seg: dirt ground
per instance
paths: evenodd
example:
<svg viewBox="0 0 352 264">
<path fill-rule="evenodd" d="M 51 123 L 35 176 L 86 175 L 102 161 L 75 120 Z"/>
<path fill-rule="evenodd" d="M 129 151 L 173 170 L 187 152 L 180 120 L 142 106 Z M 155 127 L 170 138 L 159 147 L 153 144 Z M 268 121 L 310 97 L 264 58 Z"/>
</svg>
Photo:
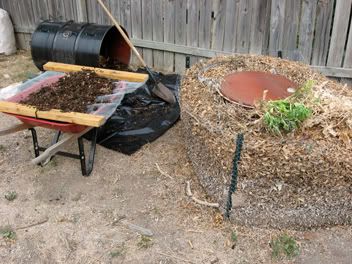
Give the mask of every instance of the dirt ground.
<svg viewBox="0 0 352 264">
<path fill-rule="evenodd" d="M 56 156 L 45 168 L 33 165 L 29 162 L 33 157 L 33 149 L 29 130 L 0 138 L 0 230 L 13 230 L 10 236 L 2 232 L 0 238 L 0 263 L 169 263 L 333 263 L 352 263 L 352 227 L 343 227 L 297 232 L 289 230 L 275 230 L 236 226 L 224 221 L 217 210 L 195 204 L 185 193 L 186 181 L 191 180 L 193 194 L 202 199 L 207 199 L 198 184 L 187 157 L 183 140 L 181 121 L 155 142 L 148 145 L 131 157 L 98 146 L 96 155 L 95 168 L 90 177 L 81 177 L 79 161 Z M 0 57 L 0 88 L 24 79 L 29 75 L 37 71 L 30 63 L 29 53 L 21 53 L 10 57 Z M 273 258 L 270 242 L 273 238 L 286 233 L 295 238 L 300 248 L 300 254 L 292 259 L 277 260 Z M 0 113 L 0 127 L 4 128 L 19 122 L 12 117 Z M 53 132 L 48 130 L 38 129 L 38 135 L 42 144 L 48 143 Z M 17 193 L 17 198 L 9 202 L 4 195 L 12 191 Z M 153 233 L 150 238 L 139 234 L 141 227 L 145 229 L 143 233 Z M 67 151 L 77 151 L 77 146 L 73 145 Z"/>
<path fill-rule="evenodd" d="M 15 56 L 8 56 L 0 55 L 0 88 L 3 88 L 11 84 L 25 80 L 32 77 L 35 74 L 39 72 L 39 71 L 35 66 L 32 61 L 29 51 L 18 51 Z"/>
</svg>

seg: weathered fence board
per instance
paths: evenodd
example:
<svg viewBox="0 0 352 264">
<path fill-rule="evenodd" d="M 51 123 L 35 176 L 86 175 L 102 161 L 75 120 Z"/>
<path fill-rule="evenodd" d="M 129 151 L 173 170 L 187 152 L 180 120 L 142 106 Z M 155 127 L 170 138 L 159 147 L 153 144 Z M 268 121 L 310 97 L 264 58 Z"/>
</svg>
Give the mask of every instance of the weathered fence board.
<svg viewBox="0 0 352 264">
<path fill-rule="evenodd" d="M 229 52 L 235 51 L 235 46 L 237 34 L 237 30 L 238 12 L 238 1 L 227 0 L 226 2 L 225 23 L 224 27 L 225 32 L 224 35 L 224 43 L 223 50 Z"/>
<path fill-rule="evenodd" d="M 152 40 L 153 38 L 153 31 L 152 10 L 152 6 L 149 1 L 144 1 L 142 0 L 142 11 L 143 9 L 142 16 L 142 31 L 143 39 L 146 40 Z M 152 50 L 147 49 L 143 49 L 143 53 L 145 62 L 149 65 L 153 65 L 153 54 Z"/>
<path fill-rule="evenodd" d="M 27 25 L 29 24 L 25 24 L 22 19 L 22 15 L 20 10 L 18 10 L 18 0 L 15 0 L 11 1 L 7 1 L 7 6 L 4 7 L 7 7 L 9 12 L 11 15 L 12 21 L 15 27 L 16 26 Z"/>
<path fill-rule="evenodd" d="M 48 3 L 47 1 L 37 0 L 32 0 L 32 3 L 33 13 L 38 15 L 32 17 L 34 17 L 33 25 L 32 25 L 33 27 L 41 21 L 44 20 L 48 19 L 50 14 L 49 11 L 48 7 Z"/>
<path fill-rule="evenodd" d="M 87 9 L 88 13 L 87 18 L 88 16 L 88 22 L 97 23 L 104 23 L 108 22 L 106 16 L 103 12 L 104 12 L 97 2 L 96 0 L 87 0 Z M 109 9 L 110 7 L 109 2 L 106 2 L 105 0 L 105 4 L 106 4 Z"/>
<path fill-rule="evenodd" d="M 178 0 L 177 2 L 176 0 L 175 11 L 175 43 L 177 44 L 186 45 L 186 31 L 185 29 L 187 28 L 186 21 L 186 14 L 187 0 Z M 186 66 L 186 56 L 182 54 L 175 54 L 175 71 L 178 72 L 182 72 L 185 70 Z"/>
<path fill-rule="evenodd" d="M 237 27 L 236 48 L 236 52 L 241 53 L 247 53 L 249 52 L 250 44 L 250 29 L 249 25 L 251 25 L 251 18 L 252 12 L 250 12 L 252 2 L 250 1 L 244 0 L 240 0 L 239 7 L 239 17 Z"/>
<path fill-rule="evenodd" d="M 334 66 L 338 67 L 342 66 L 344 53 L 345 52 L 344 48 L 345 46 L 349 20 L 352 2 L 352 0 L 337 0 L 336 3 L 335 13 L 332 32 L 329 52 L 327 64 L 329 66 Z"/>
<path fill-rule="evenodd" d="M 153 40 L 156 41 L 162 42 L 164 41 L 163 37 L 164 35 L 163 20 L 163 2 L 165 1 L 159 0 L 154 0 L 152 1 L 153 7 Z M 163 51 L 158 50 L 154 50 L 153 52 L 153 56 L 154 68 L 157 70 L 162 70 L 164 65 L 164 56 Z"/>
<path fill-rule="evenodd" d="M 347 45 L 345 56 L 344 63 L 344 67 L 348 68 L 352 68 L 352 19 L 351 19 L 349 32 L 349 36 L 348 40 Z"/>
<path fill-rule="evenodd" d="M 175 41 L 175 11 L 174 13 L 175 7 L 175 1 L 167 1 L 165 2 L 164 13 L 164 25 L 163 23 L 164 31 L 164 41 L 167 43 L 174 43 Z M 168 72 L 173 72 L 174 70 L 174 53 L 165 51 L 164 54 L 164 65 L 163 69 Z"/>
<path fill-rule="evenodd" d="M 198 45 L 198 40 L 199 14 L 199 0 L 188 0 L 187 5 L 187 11 L 188 9 L 187 18 L 187 46 L 197 47 Z M 188 66 L 190 66 L 197 62 L 198 58 L 194 56 L 191 56 L 189 61 L 190 65 Z"/>
<path fill-rule="evenodd" d="M 316 22 L 316 26 L 315 30 L 316 30 L 315 38 L 313 46 L 312 58 L 311 65 L 325 65 L 326 63 L 328 52 L 330 36 L 331 26 L 333 13 L 334 1 L 318 1 L 317 7 Z"/>
<path fill-rule="evenodd" d="M 78 0 L 77 3 L 77 21 L 80 22 L 88 21 L 87 6 L 86 0 Z"/>
<path fill-rule="evenodd" d="M 285 9 L 286 1 L 280 0 L 272 0 L 271 9 L 270 35 L 269 48 L 269 55 L 277 56 L 277 51 L 283 49 L 284 28 L 285 14 Z"/>
<path fill-rule="evenodd" d="M 282 48 L 283 57 L 289 59 L 295 60 L 299 59 L 299 52 L 297 52 L 297 40 L 299 32 L 300 17 L 301 5 L 301 1 L 295 1 L 285 0 L 285 16 Z"/>
<path fill-rule="evenodd" d="M 211 35 L 212 15 L 212 1 L 204 0 L 200 0 L 200 4 L 199 23 L 199 47 L 201 48 L 205 48 L 209 49 L 210 48 L 211 40 Z"/>
<path fill-rule="evenodd" d="M 120 3 L 120 9 L 124 11 L 120 13 L 119 23 L 124 27 L 127 32 L 131 32 L 132 27 L 131 26 L 131 1 L 129 0 L 121 0 Z M 116 2 L 118 1 L 113 1 Z"/>
<path fill-rule="evenodd" d="M 141 0 L 131 0 L 131 19 L 132 28 L 132 32 L 128 32 L 132 38 L 142 39 L 143 38 L 142 31 L 142 5 Z M 140 65 L 140 62 L 134 54 L 132 54 L 131 64 L 135 65 Z M 138 47 L 138 51 L 143 57 L 143 50 L 139 48 Z"/>
<path fill-rule="evenodd" d="M 34 16 L 29 15 L 31 14 L 30 12 L 32 9 L 32 5 L 31 1 L 12 1 L 17 4 L 18 11 L 20 14 L 21 15 L 20 20 L 22 24 L 29 25 L 33 25 L 35 20 Z"/>
<path fill-rule="evenodd" d="M 70 0 L 52 0 L 47 2 L 48 6 L 49 14 L 49 18 L 55 20 L 64 20 L 62 21 L 68 20 L 72 20 L 76 18 L 72 15 L 71 10 L 67 9 L 66 10 L 65 4 L 68 6 Z M 24 1 L 22 2 L 26 2 L 28 1 Z"/>
<path fill-rule="evenodd" d="M 262 45 L 262 54 L 268 55 L 269 53 L 269 49 L 270 31 L 270 27 L 271 9 L 272 1 L 270 0 L 266 0 L 266 3 L 265 8 L 261 9 L 265 13 L 261 16 L 265 16 L 263 24 L 264 29 L 263 31 L 264 37 Z M 260 8 L 263 7 L 265 6 L 260 6 Z"/>
<path fill-rule="evenodd" d="M 349 37 L 347 42 L 347 46 L 344 60 L 344 64 L 343 67 L 346 68 L 352 68 L 352 18 L 351 20 L 349 30 Z M 347 83 L 351 86 L 352 86 L 352 80 L 350 75 L 350 79 L 342 79 L 342 82 L 346 82 Z"/>
<path fill-rule="evenodd" d="M 66 0 L 62 3 L 64 4 L 65 16 L 67 20 L 73 20 L 78 21 L 78 14 L 77 10 L 78 6 L 76 2 L 76 0 Z"/>
<path fill-rule="evenodd" d="M 265 49 L 267 45 L 267 41 L 269 40 L 269 30 L 266 30 L 267 26 L 270 22 L 270 9 L 269 0 L 252 0 L 252 20 L 250 26 L 250 47 L 249 52 L 253 54 L 265 54 Z"/>
<path fill-rule="evenodd" d="M 302 1 L 300 25 L 298 49 L 303 57 L 303 61 L 310 64 L 313 43 L 315 24 L 317 1 L 318 0 L 306 0 Z"/>
<path fill-rule="evenodd" d="M 352 71 L 352 26 L 350 20 L 351 14 L 352 0 L 147 0 L 103 0 L 116 18 L 126 29 L 147 63 L 159 70 L 184 72 L 186 65 L 192 65 L 201 58 L 221 54 L 242 53 L 267 54 L 277 56 L 280 49 L 284 58 L 296 60 L 302 60 L 316 66 L 315 68 L 330 76 L 347 78 Z M 10 14 L 15 27 L 18 46 L 28 48 L 30 34 L 39 22 L 46 19 L 84 21 L 107 24 L 112 23 L 95 0 L 0 0 L 0 7 L 6 9 Z M 132 56 L 132 64 L 138 64 L 136 57 Z"/>
<path fill-rule="evenodd" d="M 120 20 L 121 8 L 120 10 L 121 1 L 112 0 L 108 0 L 110 1 L 106 2 L 109 6 L 107 7 L 111 9 L 110 10 L 112 14 L 119 23 L 121 23 Z M 112 21 L 108 20 L 108 23 L 111 24 L 111 22 Z M 105 15 L 106 19 L 108 19 L 106 15 L 104 13 L 104 17 Z"/>
<path fill-rule="evenodd" d="M 223 48 L 223 44 L 225 29 L 224 24 L 225 26 L 225 15 L 226 9 L 225 11 L 226 5 L 227 0 L 214 0 L 213 3 L 213 7 L 214 13 L 213 17 L 214 23 L 213 21 L 212 35 L 212 39 L 213 39 L 211 48 L 217 50 L 222 50 Z"/>
</svg>

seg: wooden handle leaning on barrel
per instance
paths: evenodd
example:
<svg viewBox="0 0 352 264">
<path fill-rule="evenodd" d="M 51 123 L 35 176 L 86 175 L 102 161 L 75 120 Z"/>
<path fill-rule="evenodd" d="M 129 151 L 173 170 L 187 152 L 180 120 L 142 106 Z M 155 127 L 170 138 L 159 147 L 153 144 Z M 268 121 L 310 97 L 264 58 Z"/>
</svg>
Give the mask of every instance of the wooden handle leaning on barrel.
<svg viewBox="0 0 352 264">
<path fill-rule="evenodd" d="M 112 21 L 117 28 L 119 32 L 120 32 L 124 39 L 133 51 L 140 61 L 145 68 L 147 66 L 145 62 L 139 53 L 130 40 L 114 17 L 112 15 L 105 5 L 102 1 L 103 0 L 97 0 L 98 2 L 101 6 Z"/>
</svg>

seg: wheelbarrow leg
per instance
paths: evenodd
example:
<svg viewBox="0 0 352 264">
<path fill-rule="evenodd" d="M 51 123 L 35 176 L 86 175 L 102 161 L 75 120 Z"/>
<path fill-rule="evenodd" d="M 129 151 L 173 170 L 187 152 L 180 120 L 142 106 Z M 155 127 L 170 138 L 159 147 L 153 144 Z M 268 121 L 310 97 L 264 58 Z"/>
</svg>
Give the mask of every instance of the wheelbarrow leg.
<svg viewBox="0 0 352 264">
<path fill-rule="evenodd" d="M 44 151 L 46 149 L 39 146 L 37 134 L 35 128 L 29 128 L 29 129 L 31 132 L 33 141 L 35 157 L 39 157 L 40 153 L 40 151 Z M 58 142 L 61 135 L 61 132 L 59 131 L 57 131 L 51 143 L 51 146 L 57 143 Z M 40 165 L 44 165 L 48 163 L 54 156 L 51 156 L 51 157 L 39 164 Z"/>
<path fill-rule="evenodd" d="M 34 147 L 35 157 L 32 161 L 32 163 L 40 165 L 45 165 L 55 154 L 58 155 L 65 156 L 70 158 L 79 159 L 81 164 L 82 176 L 89 176 L 93 169 L 94 160 L 95 156 L 98 131 L 96 128 L 93 133 L 93 137 L 92 139 L 88 157 L 88 161 L 86 158 L 84 149 L 83 136 L 93 128 L 91 126 L 83 131 L 77 134 L 70 134 L 64 138 L 59 141 L 60 137 L 62 133 L 58 131 L 55 135 L 53 139 L 49 148 L 40 147 L 38 143 L 37 134 L 35 128 L 30 128 L 32 135 Z M 66 152 L 60 151 L 61 147 L 62 148 L 74 140 L 78 140 L 79 154 L 74 154 Z M 41 155 L 40 151 L 44 151 Z"/>
<path fill-rule="evenodd" d="M 29 129 L 31 132 L 32 137 L 33 141 L 34 149 L 35 157 L 38 157 L 40 154 L 40 152 L 38 140 L 36 130 L 33 128 L 29 128 Z"/>
<path fill-rule="evenodd" d="M 57 131 L 56 130 L 55 135 L 51 143 L 51 145 L 53 145 L 57 143 L 58 142 L 61 135 L 61 131 Z"/>
<path fill-rule="evenodd" d="M 83 136 L 79 138 L 78 137 L 79 154 L 81 166 L 82 174 L 84 176 L 89 176 L 93 170 L 94 162 L 96 148 L 96 144 L 98 131 L 99 130 L 95 129 L 94 134 L 92 139 L 89 153 L 88 160 L 86 160 L 85 152 L 84 149 Z"/>
<path fill-rule="evenodd" d="M 50 146 L 52 146 L 56 144 L 59 140 L 62 133 L 60 132 L 62 131 L 56 131 L 54 136 L 51 142 Z M 50 162 L 55 156 L 54 154 L 53 156 L 52 156 L 46 160 L 41 163 L 42 166 L 44 166 Z M 41 151 L 45 151 L 45 148 L 43 148 L 39 147 L 40 152 Z"/>
</svg>

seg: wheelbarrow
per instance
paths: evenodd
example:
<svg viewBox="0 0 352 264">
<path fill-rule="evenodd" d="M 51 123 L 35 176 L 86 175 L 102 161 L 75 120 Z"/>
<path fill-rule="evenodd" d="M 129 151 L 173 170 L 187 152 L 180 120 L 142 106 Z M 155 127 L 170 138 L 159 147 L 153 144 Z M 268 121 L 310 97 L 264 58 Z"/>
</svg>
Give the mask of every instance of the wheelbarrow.
<svg viewBox="0 0 352 264">
<path fill-rule="evenodd" d="M 85 126 L 67 123 L 56 122 L 48 120 L 29 117 L 19 115 L 9 114 L 20 120 L 22 123 L 7 129 L 0 131 L 0 136 L 1 136 L 27 129 L 31 131 L 34 149 L 35 159 L 33 159 L 31 163 L 44 165 L 54 157 L 54 155 L 59 155 L 80 160 L 82 175 L 85 176 L 89 176 L 93 169 L 95 155 L 97 134 L 97 128 L 92 139 L 88 159 L 86 159 L 85 150 L 84 152 L 83 136 L 92 129 L 94 129 L 94 127 Z M 54 138 L 52 140 L 50 147 L 46 148 L 39 145 L 37 136 L 36 127 L 48 128 L 56 131 Z M 59 150 L 73 142 L 74 140 L 78 141 L 79 154 L 75 154 L 61 151 Z M 67 135 L 59 142 L 60 138 L 63 134 Z"/>
<path fill-rule="evenodd" d="M 89 176 L 93 169 L 96 148 L 97 136 L 97 128 L 103 125 L 105 121 L 105 117 L 100 113 L 105 110 L 103 107 L 89 114 L 77 113 L 74 112 L 66 113 L 59 110 L 41 111 L 35 108 L 20 104 L 19 102 L 24 99 L 30 94 L 42 88 L 56 82 L 63 74 L 46 78 L 45 82 L 39 82 L 33 85 L 29 88 L 4 101 L 0 101 L 0 111 L 15 117 L 22 123 L 0 131 L 0 136 L 2 136 L 28 129 L 31 131 L 33 142 L 35 157 L 31 163 L 45 165 L 55 155 L 59 155 L 80 160 L 82 175 Z M 48 63 L 44 68 L 51 70 L 57 70 L 61 72 L 67 72 L 80 71 L 84 69 L 95 71 L 98 75 L 114 79 L 138 82 L 144 82 L 148 79 L 148 75 L 136 73 L 108 70 L 90 67 L 83 67 L 75 65 L 70 65 L 58 63 Z M 39 146 L 37 134 L 35 128 L 40 127 L 57 131 L 52 140 L 51 144 L 48 148 Z M 94 130 L 88 157 L 87 160 L 84 149 L 83 137 L 88 131 Z M 61 151 L 61 149 L 76 140 L 78 141 L 78 154 Z"/>
</svg>

